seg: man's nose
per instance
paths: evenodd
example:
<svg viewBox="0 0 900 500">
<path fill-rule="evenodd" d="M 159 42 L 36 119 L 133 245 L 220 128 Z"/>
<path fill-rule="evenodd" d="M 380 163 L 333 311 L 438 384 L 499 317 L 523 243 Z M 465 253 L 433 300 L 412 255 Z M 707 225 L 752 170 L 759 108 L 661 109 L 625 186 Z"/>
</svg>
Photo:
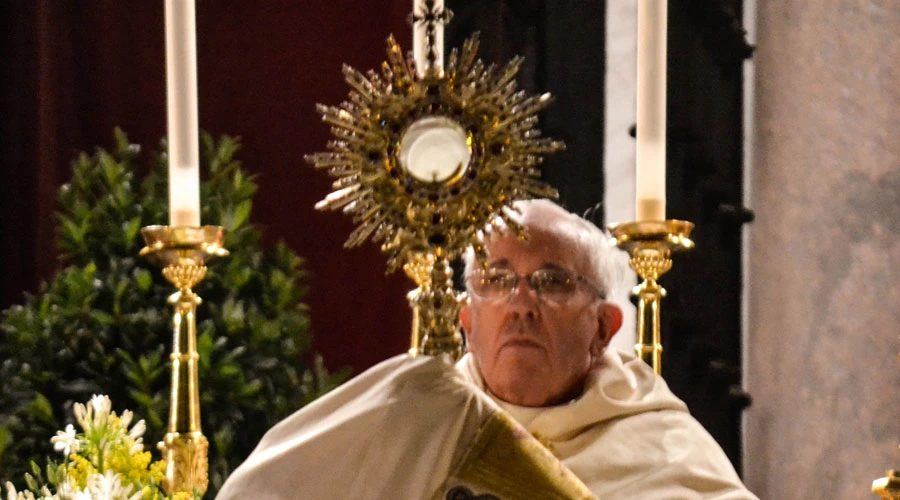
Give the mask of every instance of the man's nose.
<svg viewBox="0 0 900 500">
<path fill-rule="evenodd" d="M 530 318 L 535 318 L 537 315 L 539 298 L 535 290 L 529 284 L 526 280 L 520 280 L 517 284 L 511 291 L 507 300 L 508 306 L 512 312 L 518 313 Z"/>
</svg>

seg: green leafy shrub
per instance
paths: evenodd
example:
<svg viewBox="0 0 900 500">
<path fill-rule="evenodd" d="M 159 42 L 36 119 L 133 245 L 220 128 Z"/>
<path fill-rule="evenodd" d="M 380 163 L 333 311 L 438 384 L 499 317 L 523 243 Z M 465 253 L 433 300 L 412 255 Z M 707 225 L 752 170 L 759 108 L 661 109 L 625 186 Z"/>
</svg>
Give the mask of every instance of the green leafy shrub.
<svg viewBox="0 0 900 500">
<path fill-rule="evenodd" d="M 98 150 L 92 155 L 82 153 L 74 160 L 72 181 L 60 189 L 58 246 L 64 268 L 36 295 L 4 312 L 0 332 L 0 479 L 21 478 L 32 460 L 40 462 L 54 451 L 47 437 L 72 421 L 72 404 L 90 399 L 93 394 L 106 394 L 147 421 L 147 443 L 156 443 L 166 433 L 170 385 L 169 354 L 172 340 L 172 311 L 166 300 L 175 288 L 162 277 L 159 269 L 137 255 L 143 244 L 140 227 L 167 222 L 167 177 L 164 154 L 151 154 L 148 174 L 139 182 L 135 179 L 142 153 L 117 129 L 113 151 Z M 204 300 L 197 313 L 198 348 L 203 430 L 210 442 L 210 490 L 207 496 L 212 498 L 230 471 L 248 455 L 265 431 L 283 417 L 335 386 L 342 377 L 327 374 L 319 357 L 304 358 L 311 342 L 308 313 L 301 301 L 303 296 L 301 259 L 282 243 L 267 251 L 261 249 L 259 230 L 248 222 L 257 185 L 234 158 L 240 141 L 226 136 L 216 141 L 204 134 L 203 147 L 202 222 L 224 226 L 230 256 L 210 262 L 207 277 L 194 289 Z"/>
</svg>

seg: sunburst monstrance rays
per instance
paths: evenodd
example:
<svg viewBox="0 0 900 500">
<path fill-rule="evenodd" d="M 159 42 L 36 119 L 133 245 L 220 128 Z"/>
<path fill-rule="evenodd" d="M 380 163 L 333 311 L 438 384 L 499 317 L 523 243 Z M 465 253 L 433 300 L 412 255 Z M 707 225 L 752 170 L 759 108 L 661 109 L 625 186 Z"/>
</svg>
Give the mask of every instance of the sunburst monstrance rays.
<svg viewBox="0 0 900 500">
<path fill-rule="evenodd" d="M 316 205 L 316 209 L 344 210 L 358 225 L 345 244 L 351 248 L 370 238 L 380 244 L 387 255 L 389 272 L 406 263 L 415 252 L 431 251 L 438 257 L 453 259 L 473 244 L 480 253 L 479 230 L 491 223 L 503 223 L 519 232 L 504 209 L 517 200 L 539 197 L 557 197 L 556 190 L 539 180 L 542 155 L 563 149 L 563 143 L 542 137 L 536 126 L 539 112 L 550 102 L 549 94 L 530 96 L 517 89 L 515 77 L 523 59 L 517 57 L 501 69 L 477 59 L 477 37 L 467 40 L 460 51 L 453 49 L 443 74 L 430 73 L 418 79 L 413 62 L 407 61 L 392 36 L 387 39 L 387 61 L 381 64 L 381 72 L 369 71 L 365 75 L 345 64 L 343 73 L 351 88 L 348 99 L 338 106 L 318 105 L 317 109 L 330 127 L 334 139 L 327 144 L 328 151 L 307 156 L 306 160 L 336 178 L 332 192 Z M 428 181 L 400 159 L 406 132 L 421 129 L 425 120 L 439 118 L 464 138 L 469 165 L 458 164 L 454 174 Z"/>
</svg>

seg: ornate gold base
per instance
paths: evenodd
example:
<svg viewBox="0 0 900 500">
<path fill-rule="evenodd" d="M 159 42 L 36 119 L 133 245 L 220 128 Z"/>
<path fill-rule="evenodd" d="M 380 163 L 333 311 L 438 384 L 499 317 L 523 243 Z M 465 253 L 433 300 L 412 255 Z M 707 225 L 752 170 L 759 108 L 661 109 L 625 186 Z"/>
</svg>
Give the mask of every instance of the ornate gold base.
<svg viewBox="0 0 900 500">
<path fill-rule="evenodd" d="M 163 455 L 166 465 L 164 484 L 165 491 L 170 494 L 177 492 L 192 492 L 196 491 L 202 495 L 208 489 L 208 439 L 199 431 L 187 433 L 169 432 L 158 446 Z"/>
<path fill-rule="evenodd" d="M 139 253 L 163 268 L 162 274 L 179 290 L 168 298 L 174 307 L 173 324 L 173 349 L 170 356 L 172 376 L 168 433 L 158 448 L 163 452 L 166 465 L 164 488 L 169 495 L 181 492 L 204 494 L 208 486 L 208 442 L 201 432 L 198 369 L 199 356 L 196 347 L 196 307 L 203 301 L 190 289 L 203 279 L 207 270 L 205 263 L 210 258 L 229 254 L 222 246 L 224 235 L 223 228 L 216 226 L 190 227 L 150 226 L 141 229 L 147 246 Z"/>
<path fill-rule="evenodd" d="M 615 240 L 616 245 L 630 254 L 629 264 L 643 280 L 632 292 L 638 299 L 638 342 L 635 346 L 636 354 L 643 360 L 652 366 L 657 374 L 661 373 L 661 359 L 663 347 L 661 342 L 660 325 L 660 302 L 666 290 L 657 283 L 659 277 L 670 270 L 672 265 L 671 255 L 674 251 L 692 249 L 694 245 L 689 237 L 693 226 L 691 222 L 676 220 L 644 221 L 612 224 L 608 228 Z"/>
</svg>

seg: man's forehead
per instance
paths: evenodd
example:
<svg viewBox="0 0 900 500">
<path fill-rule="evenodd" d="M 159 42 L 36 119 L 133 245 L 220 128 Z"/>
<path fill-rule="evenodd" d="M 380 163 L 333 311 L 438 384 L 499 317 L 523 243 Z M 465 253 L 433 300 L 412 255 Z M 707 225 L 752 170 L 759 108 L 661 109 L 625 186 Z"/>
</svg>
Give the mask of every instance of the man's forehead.
<svg viewBox="0 0 900 500">
<path fill-rule="evenodd" d="M 503 258 L 491 259 L 489 256 L 487 263 L 489 268 L 502 269 L 508 269 L 513 267 L 508 258 Z M 542 262 L 535 268 L 542 269 L 560 269 L 564 270 L 567 268 L 562 263 L 554 261 L 547 260 Z"/>
<path fill-rule="evenodd" d="M 488 265 L 508 267 L 515 265 L 527 265 L 535 269 L 543 267 L 561 267 L 584 272 L 587 259 L 584 248 L 577 244 L 572 235 L 557 231 L 539 230 L 528 229 L 527 234 L 527 239 L 523 241 L 513 236 L 504 235 L 490 239 L 485 245 Z"/>
</svg>

